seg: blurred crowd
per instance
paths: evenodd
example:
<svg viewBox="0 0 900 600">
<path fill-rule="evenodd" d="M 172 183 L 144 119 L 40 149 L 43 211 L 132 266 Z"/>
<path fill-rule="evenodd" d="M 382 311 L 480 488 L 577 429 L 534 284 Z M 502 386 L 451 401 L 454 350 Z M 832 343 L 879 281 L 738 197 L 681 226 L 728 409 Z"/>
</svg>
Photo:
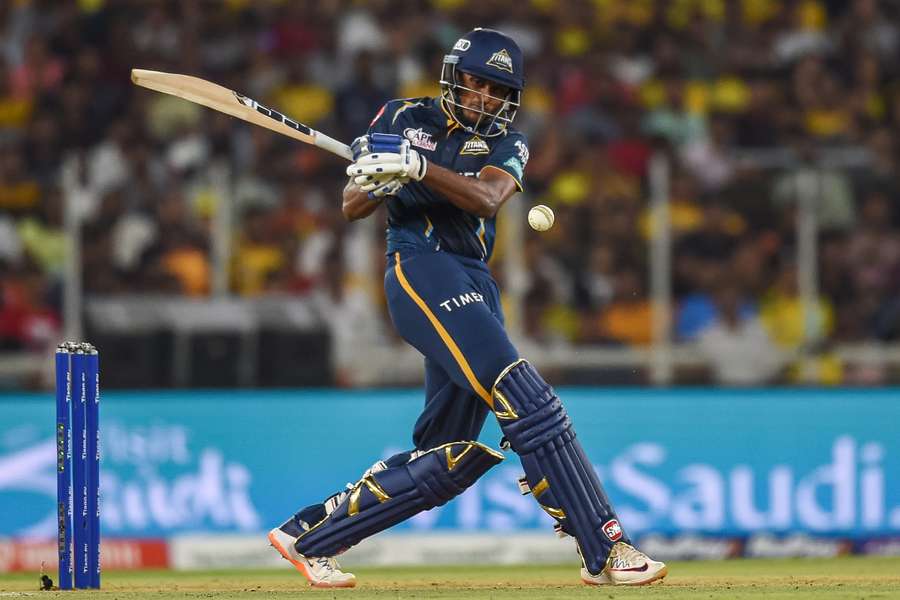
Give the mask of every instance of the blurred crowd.
<svg viewBox="0 0 900 600">
<path fill-rule="evenodd" d="M 849 366 L 830 351 L 841 344 L 900 340 L 900 181 L 897 170 L 900 123 L 900 2 L 865 0 L 524 0 L 151 2 L 8 0 L 0 9 L 0 349 L 42 349 L 59 338 L 66 217 L 82 221 L 83 286 L 87 295 L 168 293 L 204 298 L 213 292 L 213 222 L 224 201 L 234 209 L 232 266 L 227 284 L 234 295 L 288 294 L 318 298 L 341 337 L 365 331 L 372 340 L 391 335 L 381 298 L 378 226 L 345 223 L 339 211 L 344 165 L 325 153 L 171 97 L 136 88 L 129 81 L 131 67 L 195 74 L 239 90 L 341 140 L 359 136 L 387 98 L 436 95 L 441 57 L 461 34 L 477 25 L 499 28 L 517 39 L 527 58 L 527 88 L 516 124 L 530 139 L 527 201 L 554 207 L 557 225 L 546 234 L 527 233 L 521 247 L 504 245 L 503 222 L 494 268 L 502 287 L 507 277 L 504 256 L 514 251 L 524 256 L 526 281 L 521 322 L 526 336 L 542 345 L 604 344 L 643 347 L 653 336 L 648 284 L 648 248 L 660 230 L 650 203 L 653 157 L 668 158 L 673 280 L 672 336 L 709 357 L 709 376 L 722 383 L 878 383 L 890 375 L 885 368 Z M 818 244 L 812 303 L 801 302 L 797 239 L 806 215 L 812 215 Z M 796 352 L 812 352 L 813 360 L 791 361 Z"/>
</svg>

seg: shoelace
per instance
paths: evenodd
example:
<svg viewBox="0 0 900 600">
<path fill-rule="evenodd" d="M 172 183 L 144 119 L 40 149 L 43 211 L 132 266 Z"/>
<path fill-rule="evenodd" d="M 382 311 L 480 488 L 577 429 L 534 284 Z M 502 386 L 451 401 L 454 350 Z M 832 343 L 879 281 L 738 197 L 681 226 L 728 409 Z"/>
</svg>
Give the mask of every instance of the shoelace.
<svg viewBox="0 0 900 600">
<path fill-rule="evenodd" d="M 644 554 L 628 544 L 619 544 L 614 559 L 624 565 L 628 566 L 632 566 L 646 561 L 646 557 Z"/>
<path fill-rule="evenodd" d="M 331 574 L 338 570 L 338 567 L 336 559 L 332 557 L 319 557 L 315 559 L 317 564 Z"/>
</svg>

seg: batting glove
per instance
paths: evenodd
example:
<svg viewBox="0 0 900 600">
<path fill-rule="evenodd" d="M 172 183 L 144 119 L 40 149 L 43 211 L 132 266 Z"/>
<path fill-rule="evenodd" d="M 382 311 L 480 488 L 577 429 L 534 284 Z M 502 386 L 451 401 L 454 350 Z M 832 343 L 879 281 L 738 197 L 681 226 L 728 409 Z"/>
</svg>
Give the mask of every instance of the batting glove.
<svg viewBox="0 0 900 600">
<path fill-rule="evenodd" d="M 350 146 L 354 162 L 363 156 L 378 152 L 386 152 L 399 153 L 400 151 L 403 139 L 400 135 L 393 134 L 373 133 L 374 134 L 364 135 L 356 138 Z"/>
<path fill-rule="evenodd" d="M 396 195 L 408 180 L 408 179 L 392 175 L 389 176 L 375 177 L 370 181 L 360 186 L 361 190 L 367 193 L 370 200 L 379 200 L 386 196 Z M 357 178 L 366 178 L 372 176 L 360 176 Z"/>
<path fill-rule="evenodd" d="M 427 160 L 415 150 L 411 148 L 408 140 L 403 140 L 398 152 L 378 152 L 362 156 L 347 168 L 347 174 L 352 177 L 364 175 L 396 175 L 420 182 L 427 172 Z"/>
<path fill-rule="evenodd" d="M 387 175 L 361 175 L 353 177 L 353 182 L 361 191 L 368 192 L 390 181 L 395 180 L 402 184 L 408 183 L 409 179 L 398 175 L 391 174 Z"/>
<path fill-rule="evenodd" d="M 427 171 L 428 164 L 426 159 L 417 151 L 412 148 L 409 140 L 404 139 L 402 143 L 401 155 L 404 166 L 402 173 L 405 176 L 416 181 L 421 181 L 424 177 Z"/>
</svg>

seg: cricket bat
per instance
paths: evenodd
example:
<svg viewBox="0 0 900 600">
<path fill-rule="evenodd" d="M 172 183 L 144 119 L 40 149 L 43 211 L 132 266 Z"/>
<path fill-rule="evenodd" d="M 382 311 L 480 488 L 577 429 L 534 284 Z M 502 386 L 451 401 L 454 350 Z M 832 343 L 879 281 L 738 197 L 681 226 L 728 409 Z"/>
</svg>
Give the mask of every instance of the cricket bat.
<svg viewBox="0 0 900 600">
<path fill-rule="evenodd" d="M 131 76 L 132 82 L 139 86 L 185 99 L 290 137 L 305 143 L 314 145 L 351 161 L 352 153 L 349 146 L 288 117 L 276 110 L 269 108 L 246 96 L 209 81 L 192 76 L 140 69 L 132 69 Z"/>
</svg>

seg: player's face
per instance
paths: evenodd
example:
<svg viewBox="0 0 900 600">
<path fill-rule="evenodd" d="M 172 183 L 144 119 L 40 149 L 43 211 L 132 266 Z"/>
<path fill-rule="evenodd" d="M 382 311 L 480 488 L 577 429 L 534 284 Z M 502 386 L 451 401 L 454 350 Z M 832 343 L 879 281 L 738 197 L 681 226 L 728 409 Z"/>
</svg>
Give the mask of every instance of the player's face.
<svg viewBox="0 0 900 600">
<path fill-rule="evenodd" d="M 499 110 L 503 103 L 503 99 L 507 98 L 511 90 L 507 87 L 486 79 L 467 73 L 462 72 L 460 81 L 461 85 L 468 89 L 459 91 L 459 103 L 464 107 L 461 111 L 465 120 L 474 124 L 480 116 L 478 110 L 493 114 Z"/>
</svg>

